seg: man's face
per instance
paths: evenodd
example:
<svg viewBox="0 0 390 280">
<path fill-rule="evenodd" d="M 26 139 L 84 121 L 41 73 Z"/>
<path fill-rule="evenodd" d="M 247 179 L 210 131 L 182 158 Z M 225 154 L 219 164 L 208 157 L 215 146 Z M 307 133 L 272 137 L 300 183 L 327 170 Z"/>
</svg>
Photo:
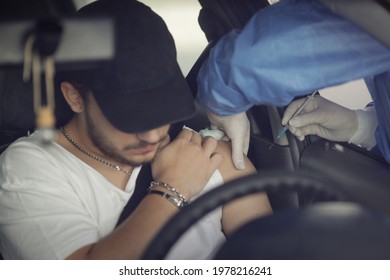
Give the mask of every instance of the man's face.
<svg viewBox="0 0 390 280">
<path fill-rule="evenodd" d="M 92 95 L 90 93 L 86 101 L 85 112 L 85 118 L 87 126 L 88 134 L 95 146 L 105 155 L 110 158 L 123 164 L 134 166 L 138 166 L 151 161 L 154 157 L 159 149 L 169 141 L 169 137 L 168 133 L 170 126 L 168 125 L 144 132 L 135 134 L 131 134 L 123 132 L 115 128 L 105 117 L 101 111 Z"/>
</svg>

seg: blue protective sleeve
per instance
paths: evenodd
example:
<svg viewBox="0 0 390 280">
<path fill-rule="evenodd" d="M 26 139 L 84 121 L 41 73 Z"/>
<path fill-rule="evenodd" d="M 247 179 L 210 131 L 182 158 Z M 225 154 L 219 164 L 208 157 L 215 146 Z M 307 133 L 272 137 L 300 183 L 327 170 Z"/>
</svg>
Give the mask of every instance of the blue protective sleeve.
<svg viewBox="0 0 390 280">
<path fill-rule="evenodd" d="M 376 131 L 376 137 L 377 145 L 382 154 L 388 163 L 390 163 L 390 101 L 390 71 L 379 74 L 373 77 L 366 78 L 365 81 L 374 101 L 374 106 L 376 111 L 378 122 L 378 127 Z"/>
<path fill-rule="evenodd" d="M 212 50 L 208 59 L 202 67 L 198 77 L 198 101 L 214 113 L 221 115 L 229 115 L 245 111 L 254 105 L 261 104 L 272 104 L 278 106 L 287 105 L 294 97 L 308 94 L 315 90 L 370 76 L 390 70 L 390 50 L 378 42 L 358 27 L 341 17 L 333 13 L 318 1 L 308 0 L 286 0 L 268 7 L 255 14 L 242 31 L 234 30 L 222 38 Z"/>
</svg>

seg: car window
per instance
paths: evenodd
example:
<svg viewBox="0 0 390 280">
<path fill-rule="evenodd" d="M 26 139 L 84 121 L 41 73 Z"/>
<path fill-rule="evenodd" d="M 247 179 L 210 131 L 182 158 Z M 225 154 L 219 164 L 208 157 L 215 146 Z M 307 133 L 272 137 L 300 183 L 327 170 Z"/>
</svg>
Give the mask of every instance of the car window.
<svg viewBox="0 0 390 280">
<path fill-rule="evenodd" d="M 198 23 L 198 17 L 201 6 L 197 0 L 139 0 L 149 6 L 164 19 L 175 40 L 177 50 L 178 62 L 184 75 L 187 75 L 191 68 L 207 45 L 207 40 Z"/>
<path fill-rule="evenodd" d="M 362 79 L 358 80 L 352 81 L 345 84 L 324 89 L 320 90 L 320 94 L 326 98 L 334 102 L 344 106 L 351 109 L 359 109 L 363 108 L 372 101 L 372 99 L 366 85 Z"/>
</svg>

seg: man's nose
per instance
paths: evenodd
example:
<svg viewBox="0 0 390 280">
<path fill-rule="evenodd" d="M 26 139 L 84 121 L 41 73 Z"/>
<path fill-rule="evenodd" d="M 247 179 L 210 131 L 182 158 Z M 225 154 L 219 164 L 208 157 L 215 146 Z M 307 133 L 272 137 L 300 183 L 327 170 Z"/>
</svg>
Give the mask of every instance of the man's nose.
<svg viewBox="0 0 390 280">
<path fill-rule="evenodd" d="M 137 134 L 137 138 L 142 141 L 153 144 L 159 142 L 163 136 L 160 131 L 161 130 L 155 129 L 153 130 L 152 130 L 140 133 Z"/>
</svg>

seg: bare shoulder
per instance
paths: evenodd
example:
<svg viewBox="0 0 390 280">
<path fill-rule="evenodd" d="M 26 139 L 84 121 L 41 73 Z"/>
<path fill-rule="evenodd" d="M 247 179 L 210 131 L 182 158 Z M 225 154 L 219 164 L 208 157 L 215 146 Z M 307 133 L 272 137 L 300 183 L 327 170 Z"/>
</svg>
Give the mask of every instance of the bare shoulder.
<svg viewBox="0 0 390 280">
<path fill-rule="evenodd" d="M 215 152 L 220 154 L 223 156 L 223 160 L 219 168 L 219 170 L 225 182 L 230 181 L 239 177 L 251 174 L 256 172 L 255 168 L 251 161 L 244 155 L 245 166 L 245 170 L 237 170 L 233 164 L 232 155 L 231 142 L 222 141 L 218 141 L 218 144 Z"/>
</svg>

